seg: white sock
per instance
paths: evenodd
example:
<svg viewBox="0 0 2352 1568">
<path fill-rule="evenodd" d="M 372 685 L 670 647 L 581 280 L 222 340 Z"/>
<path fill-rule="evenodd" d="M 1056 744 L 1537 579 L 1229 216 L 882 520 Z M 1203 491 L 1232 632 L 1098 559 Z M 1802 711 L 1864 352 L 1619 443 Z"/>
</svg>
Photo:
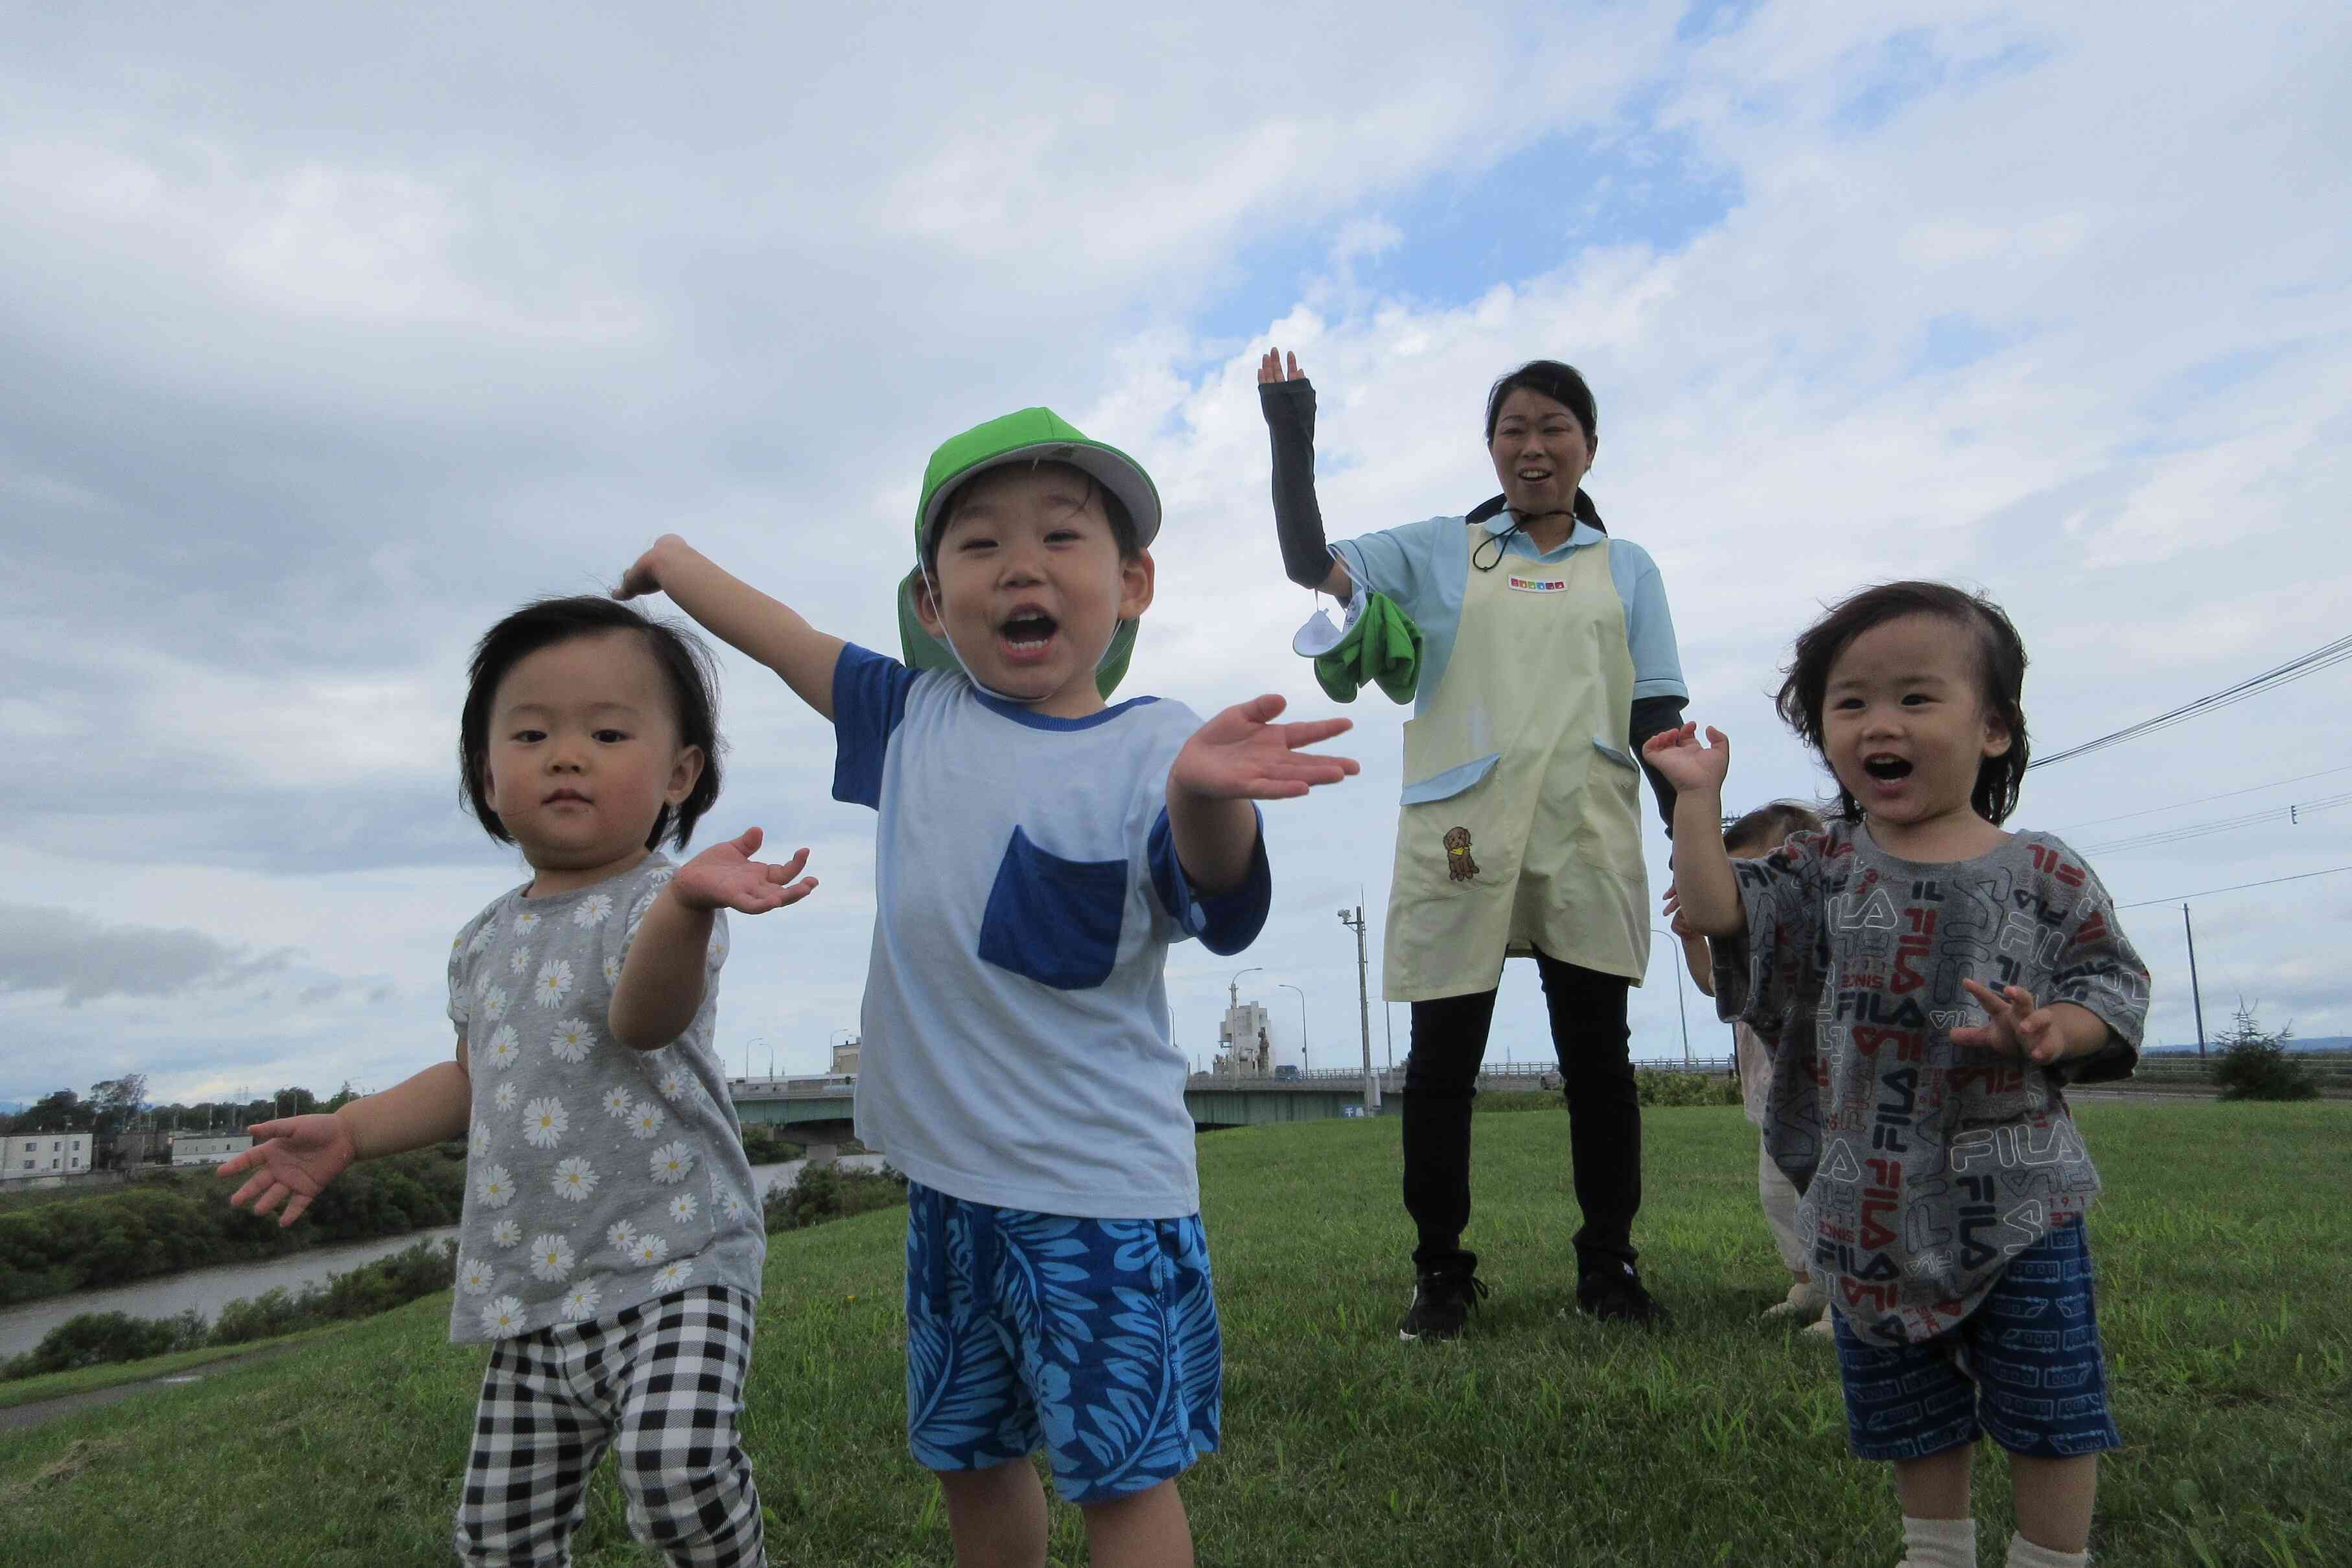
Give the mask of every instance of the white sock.
<svg viewBox="0 0 2352 1568">
<path fill-rule="evenodd" d="M 1906 1555 L 1898 1568 L 1976 1568 L 1976 1521 L 1972 1519 L 1922 1519 L 1906 1515 L 1902 1518 Z"/>
<path fill-rule="evenodd" d="M 2005 1568 L 2087 1568 L 2090 1559 L 2087 1552 L 2076 1553 L 2062 1552 L 2030 1542 L 2021 1535 L 2012 1533 Z"/>
</svg>

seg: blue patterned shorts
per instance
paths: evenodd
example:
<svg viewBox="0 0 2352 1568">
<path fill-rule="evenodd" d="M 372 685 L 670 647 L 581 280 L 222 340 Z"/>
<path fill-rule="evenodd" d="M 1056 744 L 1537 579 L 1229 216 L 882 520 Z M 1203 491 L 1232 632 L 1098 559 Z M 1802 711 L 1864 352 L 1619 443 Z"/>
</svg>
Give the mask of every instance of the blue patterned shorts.
<svg viewBox="0 0 2352 1568">
<path fill-rule="evenodd" d="M 908 1426 L 910 1449 L 919 1464 L 940 1472 L 981 1469 L 1025 1457 L 1045 1444 L 1059 1493 L 1074 1504 L 1106 1501 L 1170 1480 L 1219 1444 L 1222 1349 L 1203 1228 L 1198 1215 L 1181 1219 L 1095 1219 L 1041 1214 L 965 1201 L 910 1182 L 907 1252 Z"/>
<path fill-rule="evenodd" d="M 2017 1255 L 1978 1310 L 1954 1330 L 1927 1342 L 1891 1349 L 1864 1344 L 1838 1313 L 1835 1329 L 1853 1453 L 1864 1459 L 1916 1459 L 1973 1442 L 1982 1433 L 2012 1453 L 2052 1458 L 2093 1453 L 2122 1445 L 2106 1398 L 2105 1370 L 2095 1319 L 2092 1269 L 2083 1223 L 2079 1219 L 2054 1225 L 2042 1239 Z"/>
</svg>

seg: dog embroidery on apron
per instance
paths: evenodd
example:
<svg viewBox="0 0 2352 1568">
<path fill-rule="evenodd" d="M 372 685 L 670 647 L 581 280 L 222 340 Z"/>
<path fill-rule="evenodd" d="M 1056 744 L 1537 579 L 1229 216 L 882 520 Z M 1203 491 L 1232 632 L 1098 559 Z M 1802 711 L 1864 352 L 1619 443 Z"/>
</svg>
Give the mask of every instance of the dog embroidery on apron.
<svg viewBox="0 0 2352 1568">
<path fill-rule="evenodd" d="M 1477 878 L 1479 868 L 1471 852 L 1472 836 L 1467 827 L 1456 826 L 1445 831 L 1442 841 L 1447 855 L 1447 864 L 1450 880 L 1456 882 L 1467 882 Z"/>
</svg>

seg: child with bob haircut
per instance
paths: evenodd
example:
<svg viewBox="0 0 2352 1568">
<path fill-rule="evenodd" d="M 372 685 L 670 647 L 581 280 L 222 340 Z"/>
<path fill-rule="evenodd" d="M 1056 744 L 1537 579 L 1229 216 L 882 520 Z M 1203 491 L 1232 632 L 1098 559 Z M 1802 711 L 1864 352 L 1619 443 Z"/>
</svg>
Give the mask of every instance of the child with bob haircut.
<svg viewBox="0 0 2352 1568">
<path fill-rule="evenodd" d="M 899 585 L 904 664 L 828 635 L 668 536 L 627 570 L 618 593 L 665 591 L 702 625 L 778 673 L 836 732 L 835 798 L 877 810 L 876 904 L 856 1112 L 858 1135 L 910 1179 L 906 1296 L 908 1446 L 940 1479 L 959 1565 L 1038 1568 L 1047 1549 L 1046 1501 L 1028 1456 L 1045 1447 L 1059 1493 L 1082 1510 L 1095 1564 L 1190 1564 L 1194 1557 L 1176 1478 L 1220 1438 L 1221 1353 L 1181 1050 L 1172 1045 L 1162 977 L 1169 944 L 1191 936 L 1221 956 L 1245 948 L 1267 915 L 1272 887 L 1255 800 L 1297 797 L 1357 771 L 1352 761 L 1297 750 L 1348 729 L 1345 719 L 1279 726 L 1280 696 L 1265 695 L 1202 722 L 1181 705 L 1141 696 L 1107 706 L 1152 590 L 1160 497 L 1139 465 L 1036 407 L 982 424 L 939 447 L 927 471 L 916 513 L 916 567 Z"/>
<path fill-rule="evenodd" d="M 614 1445 L 632 1531 L 679 1566 L 754 1568 L 765 1562 L 760 1500 L 737 1431 L 764 1260 L 763 1217 L 712 1040 L 726 910 L 761 915 L 806 896 L 805 849 L 780 866 L 757 862 L 758 827 L 675 867 L 657 846 L 684 848 L 719 789 L 716 697 L 707 652 L 692 637 L 598 596 L 527 604 L 489 629 L 473 652 L 458 755 L 467 801 L 492 839 L 518 845 L 533 875 L 460 928 L 447 965 L 455 1057 L 334 1112 L 256 1124 L 257 1145 L 221 1166 L 221 1176 L 254 1173 L 230 1199 L 291 1224 L 348 1165 L 471 1134 L 451 1339 L 491 1343 L 457 1525 L 456 1548 L 467 1563 L 567 1562 L 599 1456 Z"/>
<path fill-rule="evenodd" d="M 1777 1165 L 1804 1191 L 1799 1229 L 1811 1239 L 1813 1276 L 1831 1287 L 1852 1450 L 1893 1462 L 1909 1568 L 1974 1568 L 1969 1476 L 1975 1438 L 1987 1432 L 2009 1453 L 2017 1526 L 2006 1560 L 2011 1568 L 2068 1568 L 2086 1563 L 2099 1452 L 2121 1442 L 2108 1408 L 2084 1216 L 2101 1185 L 2062 1092 L 2065 1083 L 2127 1076 L 2136 1061 L 2148 999 L 2148 973 L 2118 928 L 2112 899 L 2078 854 L 2047 833 L 2004 831 L 2027 762 L 2022 642 L 1997 605 L 1943 584 L 1912 581 L 1873 587 L 1838 604 L 1798 639 L 1778 707 L 1825 759 L 1839 786 L 1839 817 L 1822 833 L 1799 833 L 1764 859 L 1732 862 L 1715 831 L 1730 748 L 1717 730 L 1703 746 L 1690 725 L 1654 738 L 1647 755 L 1676 785 L 1680 915 L 1713 944 L 1719 1014 L 1760 1030 L 1776 1049 L 1765 1138 Z"/>
</svg>

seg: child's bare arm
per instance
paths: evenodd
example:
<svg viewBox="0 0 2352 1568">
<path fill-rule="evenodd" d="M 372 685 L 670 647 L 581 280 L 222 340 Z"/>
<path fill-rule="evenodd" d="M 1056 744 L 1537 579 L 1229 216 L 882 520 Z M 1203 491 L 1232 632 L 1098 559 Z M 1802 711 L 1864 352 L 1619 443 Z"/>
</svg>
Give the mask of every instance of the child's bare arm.
<svg viewBox="0 0 2352 1568">
<path fill-rule="evenodd" d="M 1316 785 L 1335 783 L 1360 769 L 1355 759 L 1301 751 L 1352 727 L 1345 718 L 1282 725 L 1272 723 L 1286 705 L 1281 696 L 1269 695 L 1223 711 L 1194 733 L 1171 764 L 1167 789 L 1167 810 L 1178 859 L 1196 892 L 1210 894 L 1231 891 L 1246 878 L 1256 845 L 1257 823 L 1254 800 L 1303 797 Z"/>
<path fill-rule="evenodd" d="M 453 1061 L 434 1064 L 385 1092 L 350 1102 L 331 1113 L 307 1114 L 255 1124 L 249 1131 L 261 1142 L 216 1167 L 219 1177 L 255 1173 L 230 1198 L 232 1205 L 250 1204 L 257 1216 L 269 1214 L 284 1204 L 280 1225 L 291 1225 L 335 1177 L 355 1161 L 383 1156 L 458 1137 L 466 1132 L 472 1106 L 466 1040 L 459 1040 Z"/>
<path fill-rule="evenodd" d="M 1728 771 L 1728 739 L 1712 727 L 1706 732 L 1711 745 L 1698 743 L 1696 725 L 1686 724 L 1654 736 L 1643 748 L 1643 758 L 1675 786 L 1675 891 L 1678 897 L 1680 920 L 1695 934 L 1706 936 L 1731 936 L 1745 929 L 1745 911 L 1721 835 L 1721 789 Z"/>
<path fill-rule="evenodd" d="M 815 630 L 793 610 L 738 579 L 673 534 L 662 536 L 626 571 L 613 594 L 624 600 L 659 591 L 666 593 L 699 625 L 776 672 L 821 717 L 833 718 L 833 678 L 844 640 Z"/>
<path fill-rule="evenodd" d="M 690 1026 L 706 993 L 707 958 L 717 909 L 727 908 L 753 915 L 797 903 L 817 886 L 815 878 L 797 878 L 809 855 L 804 847 L 781 865 L 752 860 L 763 839 L 762 831 L 753 826 L 737 839 L 705 851 L 677 871 L 640 921 L 614 986 L 607 1018 L 609 1030 L 619 1043 L 643 1052 L 667 1047 Z"/>
</svg>

